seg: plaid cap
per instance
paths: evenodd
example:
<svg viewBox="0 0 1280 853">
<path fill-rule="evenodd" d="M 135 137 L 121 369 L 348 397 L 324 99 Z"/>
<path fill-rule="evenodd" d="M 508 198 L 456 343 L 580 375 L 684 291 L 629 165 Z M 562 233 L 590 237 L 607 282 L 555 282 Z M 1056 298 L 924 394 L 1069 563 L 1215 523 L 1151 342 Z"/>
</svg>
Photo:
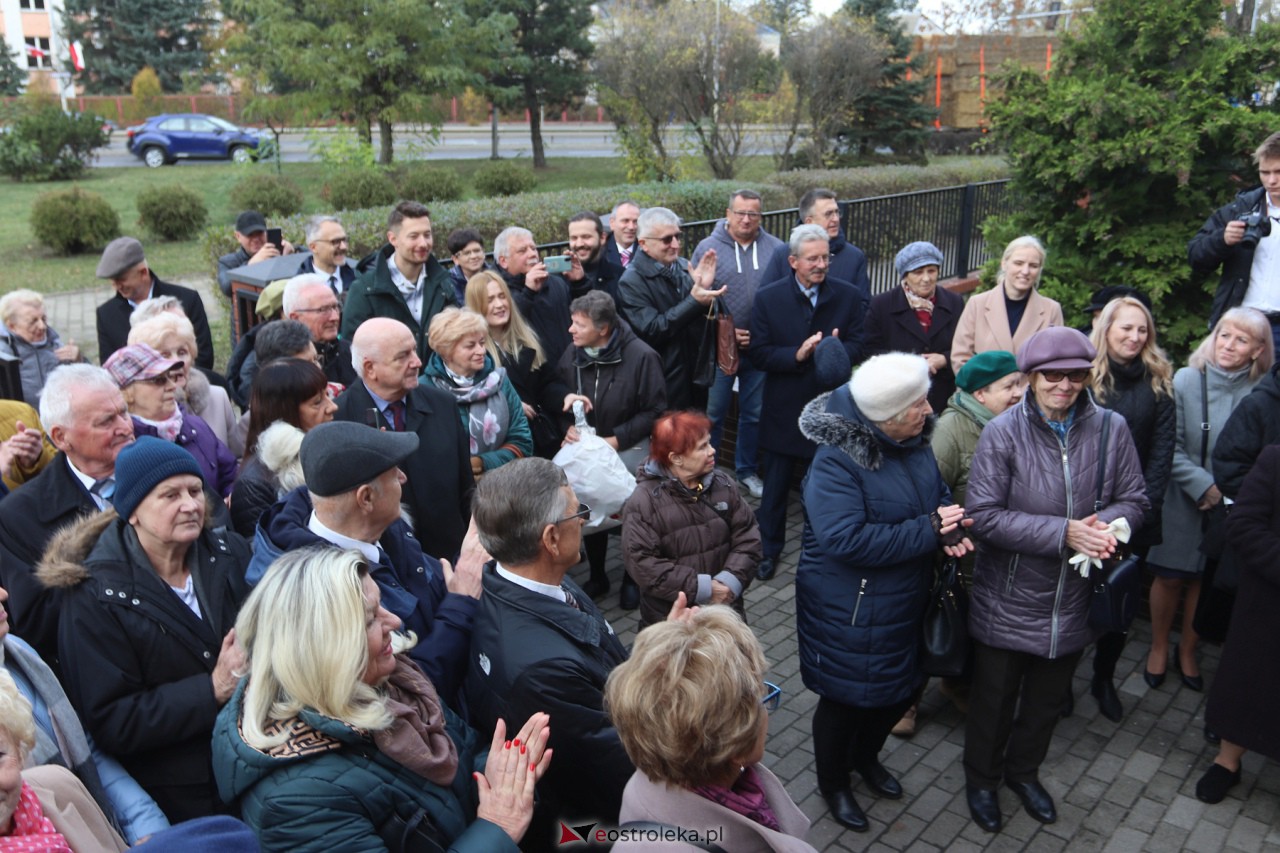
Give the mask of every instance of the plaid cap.
<svg viewBox="0 0 1280 853">
<path fill-rule="evenodd" d="M 135 382 L 154 378 L 164 374 L 184 363 L 180 360 L 168 359 L 147 344 L 136 344 L 121 348 L 111 355 L 103 365 L 117 384 L 122 389 Z"/>
</svg>

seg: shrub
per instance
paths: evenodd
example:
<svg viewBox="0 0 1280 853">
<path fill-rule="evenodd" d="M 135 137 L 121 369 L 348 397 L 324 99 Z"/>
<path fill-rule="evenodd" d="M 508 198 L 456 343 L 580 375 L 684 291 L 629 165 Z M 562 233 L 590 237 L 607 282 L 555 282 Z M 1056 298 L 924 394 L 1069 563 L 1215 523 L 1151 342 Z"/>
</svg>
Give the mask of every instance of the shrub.
<svg viewBox="0 0 1280 853">
<path fill-rule="evenodd" d="M 139 223 L 155 236 L 167 240 L 181 241 L 193 239 L 208 221 L 208 210 L 201 195 L 188 187 L 174 185 L 145 188 L 136 198 L 136 204 L 139 214 Z"/>
<path fill-rule="evenodd" d="M 486 197 L 515 195 L 531 191 L 536 186 L 537 180 L 531 169 L 512 161 L 501 160 L 489 163 L 479 169 L 475 175 L 474 182 L 477 192 Z"/>
<path fill-rule="evenodd" d="M 99 250 L 120 234 L 119 218 L 116 212 L 102 196 L 75 187 L 70 190 L 47 193 L 38 197 L 32 206 L 30 224 L 37 240 L 62 254 L 70 254 Z"/>
<path fill-rule="evenodd" d="M 230 193 L 230 198 L 233 208 L 238 211 L 255 210 L 268 217 L 279 216 L 290 216 L 301 211 L 303 207 L 303 194 L 300 188 L 292 181 L 284 177 L 267 174 L 256 174 L 244 177 L 234 185 Z"/>
<path fill-rule="evenodd" d="M 462 198 L 464 189 L 462 181 L 455 172 L 442 167 L 434 167 L 414 163 L 398 168 L 394 179 L 397 193 L 401 198 L 412 199 L 425 203 L 434 202 L 456 201 Z"/>
<path fill-rule="evenodd" d="M 841 200 L 866 198 L 1008 178 L 1012 170 L 1001 157 L 956 157 L 936 160 L 927 167 L 903 165 L 876 166 L 859 168 L 791 171 L 777 173 L 767 178 L 769 182 L 788 188 L 793 195 L 788 205 L 794 205 L 805 192 L 814 187 L 825 187 L 835 192 Z"/>
<path fill-rule="evenodd" d="M 108 141 L 100 119 L 87 113 L 67 114 L 54 102 L 38 101 L 20 106 L 6 133 L 0 135 L 0 171 L 15 180 L 28 181 L 64 180 L 78 177 L 84 173 L 97 148 L 106 146 Z"/>
<path fill-rule="evenodd" d="M 397 190 L 390 177 L 381 171 L 374 169 L 352 169 L 336 172 L 325 185 L 322 191 L 323 196 L 334 210 L 345 211 L 392 204 L 397 198 Z"/>
</svg>

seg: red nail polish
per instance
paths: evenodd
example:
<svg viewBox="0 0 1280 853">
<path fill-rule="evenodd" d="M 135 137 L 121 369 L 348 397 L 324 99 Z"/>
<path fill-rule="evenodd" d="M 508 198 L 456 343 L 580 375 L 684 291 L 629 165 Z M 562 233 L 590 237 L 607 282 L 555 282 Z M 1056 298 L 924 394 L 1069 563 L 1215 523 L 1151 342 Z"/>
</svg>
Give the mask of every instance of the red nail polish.
<svg viewBox="0 0 1280 853">
<path fill-rule="evenodd" d="M 519 746 L 521 741 L 517 738 L 512 741 L 513 746 Z"/>
<path fill-rule="evenodd" d="M 520 753 L 525 755 L 526 751 L 526 745 L 521 745 L 520 748 Z"/>
<path fill-rule="evenodd" d="M 505 749 L 510 749 L 511 747 L 511 742 L 506 740 L 505 745 Z"/>
</svg>

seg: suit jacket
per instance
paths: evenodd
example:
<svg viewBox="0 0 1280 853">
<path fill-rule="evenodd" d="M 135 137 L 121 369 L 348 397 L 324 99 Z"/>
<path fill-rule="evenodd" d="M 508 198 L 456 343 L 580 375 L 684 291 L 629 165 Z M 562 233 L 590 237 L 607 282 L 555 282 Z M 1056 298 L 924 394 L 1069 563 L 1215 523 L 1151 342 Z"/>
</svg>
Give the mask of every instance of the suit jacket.
<svg viewBox="0 0 1280 853">
<path fill-rule="evenodd" d="M 618 246 L 614 235 L 610 233 L 606 240 L 603 252 L 603 259 L 609 263 L 619 267 L 623 267 L 620 250 Z M 641 251 L 637 241 L 632 247 L 632 259 L 633 261 L 637 253 Z"/>
<path fill-rule="evenodd" d="M 344 300 L 356 278 L 356 269 L 349 264 L 345 263 L 338 267 L 338 272 L 341 282 L 340 298 Z M 314 255 L 309 254 L 299 265 L 298 274 L 315 274 L 327 278 L 327 274 L 317 271 L 314 265 Z"/>
<path fill-rule="evenodd" d="M 967 360 L 977 353 L 992 350 L 1005 350 L 1017 354 L 1019 348 L 1036 332 L 1048 327 L 1064 325 L 1063 313 L 1059 303 L 1034 291 L 1029 295 L 1027 305 L 1016 334 L 1010 332 L 1002 288 L 998 287 L 970 297 L 958 322 L 952 344 L 951 361 L 953 371 L 958 372 Z"/>
<path fill-rule="evenodd" d="M 195 332 L 197 347 L 196 366 L 208 369 L 214 369 L 214 352 L 209 322 L 201 299 L 196 290 L 158 280 L 153 271 L 151 297 L 172 296 L 178 299 Z M 96 320 L 99 362 L 103 362 L 118 349 L 126 346 L 130 328 L 129 319 L 134 307 L 117 293 L 97 307 Z"/>
<path fill-rule="evenodd" d="M 866 321 L 866 351 L 868 356 L 889 352 L 926 353 L 941 354 L 948 363 L 932 377 L 928 399 L 935 413 L 942 413 L 955 389 L 955 376 L 950 364 L 953 339 L 958 321 L 964 309 L 962 297 L 942 287 L 937 288 L 932 321 L 929 331 L 925 331 L 907 300 L 904 289 L 900 286 L 871 298 Z"/>
<path fill-rule="evenodd" d="M 40 474 L 0 502 L 0 584 L 9 592 L 8 607 L 12 631 L 33 646 L 51 667 L 57 662 L 57 628 L 62 592 L 45 588 L 35 577 L 34 571 L 55 531 L 85 516 L 99 511 L 87 491 L 71 471 L 65 455 L 59 452 Z"/>
<path fill-rule="evenodd" d="M 758 289 L 752 311 L 751 346 L 745 351 L 753 366 L 766 373 L 759 431 L 760 446 L 772 452 L 807 459 L 813 457 L 816 446 L 799 431 L 798 420 L 804 406 L 819 394 L 833 389 L 820 385 L 816 375 L 813 356 L 798 363 L 794 355 L 804 340 L 821 330 L 826 338 L 836 328 L 853 366 L 864 358 L 864 323 L 867 302 L 861 291 L 851 283 L 829 278 L 820 287 L 816 308 L 801 294 L 793 274 Z"/>
<path fill-rule="evenodd" d="M 403 499 L 414 521 L 414 532 L 425 553 L 438 559 L 455 560 L 470 522 L 470 510 L 474 479 L 471 469 L 468 435 L 463 429 L 456 401 L 451 395 L 427 385 L 420 385 L 406 396 L 405 431 L 418 433 L 420 448 L 401 465 L 407 479 Z M 336 401 L 338 408 L 334 416 L 337 420 L 367 423 L 366 412 L 377 405 L 362 381 L 356 381 Z"/>
</svg>

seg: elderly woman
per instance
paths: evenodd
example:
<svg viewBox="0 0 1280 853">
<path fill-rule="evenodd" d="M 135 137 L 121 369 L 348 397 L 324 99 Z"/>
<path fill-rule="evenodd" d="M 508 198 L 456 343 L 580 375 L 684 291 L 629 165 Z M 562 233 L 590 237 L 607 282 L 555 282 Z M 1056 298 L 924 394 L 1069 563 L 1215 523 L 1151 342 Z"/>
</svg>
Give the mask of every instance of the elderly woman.
<svg viewBox="0 0 1280 853">
<path fill-rule="evenodd" d="M 1153 641 L 1146 667 L 1147 683 L 1160 686 L 1169 657 L 1169 635 L 1180 598 L 1185 590 L 1178 657 L 1174 664 L 1182 669 L 1184 683 L 1193 670 L 1182 658 L 1194 665 L 1198 636 L 1193 624 L 1197 608 L 1206 558 L 1199 548 L 1206 515 L 1224 499 L 1215 481 L 1211 461 L 1219 435 L 1234 409 L 1270 370 L 1274 362 L 1272 335 L 1267 317 L 1255 309 L 1237 307 L 1227 311 L 1191 356 L 1188 364 L 1173 376 L 1176 423 L 1171 478 L 1164 496 L 1163 541 L 1148 553 L 1148 564 L 1154 575 L 1150 596 Z M 1190 687 L 1201 682 L 1197 674 Z"/>
<path fill-rule="evenodd" d="M 779 705 L 781 689 L 764 681 L 765 661 L 759 642 L 735 612 L 721 606 L 704 607 L 683 619 L 662 622 L 639 633 L 629 659 L 613 669 L 605 686 L 605 703 L 625 749 L 637 769 L 624 790 L 619 824 L 666 824 L 715 835 L 717 846 L 735 853 L 767 853 L 771 851 L 814 851 L 804 840 L 810 822 L 790 798 L 779 779 L 762 764 L 770 712 Z M 688 844 L 625 840 L 613 846 L 615 853 L 650 850 L 696 850 Z"/>
<path fill-rule="evenodd" d="M 989 350 L 1003 350 L 1018 353 L 1024 343 L 1037 332 L 1047 327 L 1064 325 L 1061 304 L 1036 292 L 1047 253 L 1037 237 L 1026 235 L 1009 242 L 1003 254 L 994 289 L 970 297 L 958 322 L 951 351 L 952 368 L 958 372 L 965 362 L 977 353 Z"/>
<path fill-rule="evenodd" d="M 73 341 L 63 345 L 56 331 L 49 327 L 43 297 L 35 291 L 20 288 L 0 298 L 0 355 L 19 358 L 23 399 L 33 407 L 37 407 L 48 374 L 62 364 L 83 361 L 79 348 Z"/>
<path fill-rule="evenodd" d="M 678 412 L 665 415 L 654 426 L 649 460 L 638 471 L 637 487 L 623 509 L 622 544 L 624 568 L 639 586 L 641 628 L 664 620 L 681 590 L 691 604 L 729 604 L 740 614 L 745 614 L 742 597 L 762 557 L 760 534 L 753 510 L 743 499 L 732 477 L 715 467 L 716 453 L 710 442 L 711 420 L 699 412 Z"/>
<path fill-rule="evenodd" d="M 1018 368 L 1030 377 L 1029 395 L 982 428 L 968 481 L 967 508 L 980 543 L 975 564 L 969 625 L 975 658 L 964 754 L 968 804 L 974 821 L 987 832 L 999 831 L 1001 820 L 996 789 L 1003 778 L 1033 818 L 1045 824 L 1056 821 L 1056 807 L 1037 778 L 1077 662 L 1095 636 L 1088 620 L 1093 583 L 1070 561 L 1075 553 L 1097 560 L 1114 556 L 1117 543 L 1109 524 L 1124 518 L 1134 530 L 1142 524 L 1148 505 L 1141 465 L 1123 418 L 1096 406 L 1085 391 L 1097 351 L 1081 332 L 1067 327 L 1052 327 L 1035 334 L 1018 354 Z M 1101 446 L 1104 417 L 1110 419 L 1106 448 Z M 1100 454 L 1106 452 L 1105 468 L 1099 481 Z"/>
<path fill-rule="evenodd" d="M 337 407 L 329 395 L 327 379 L 322 370 L 312 362 L 295 359 L 283 359 L 269 363 L 260 370 L 254 384 L 248 438 L 251 449 L 241 468 L 231 495 L 230 507 L 233 526 L 246 539 L 252 540 L 261 514 L 287 493 L 302 484 L 298 479 L 298 452 L 303 435 L 319 424 L 332 421 Z M 290 428 L 274 431 L 271 441 L 264 443 L 263 438 L 276 424 Z"/>
<path fill-rule="evenodd" d="M 466 290 L 469 280 L 488 267 L 483 237 L 478 231 L 468 228 L 462 228 L 451 231 L 445 242 L 454 265 L 449 270 L 450 280 L 454 287 L 458 304 L 467 306 L 484 313 L 467 302 Z"/>
<path fill-rule="evenodd" d="M 928 401 L 935 412 L 943 411 L 955 387 L 950 358 L 956 327 L 964 308 L 964 300 L 958 295 L 937 285 L 944 258 L 942 252 L 930 242 L 913 242 L 902 249 L 894 259 L 901 286 L 871 298 L 866 319 L 866 349 L 871 355 L 895 351 L 921 354 L 929 364 L 931 381 Z"/>
<path fill-rule="evenodd" d="M 103 365 L 122 391 L 132 419 L 135 436 L 155 436 L 183 447 L 198 461 L 207 486 L 224 499 L 229 496 L 236 476 L 237 462 L 226 445 L 220 441 L 203 419 L 182 407 L 177 400 L 177 384 L 182 362 L 177 359 L 167 359 L 147 344 L 133 344 L 117 350 Z"/>
<path fill-rule="evenodd" d="M 485 762 L 477 736 L 441 700 L 430 680 L 403 652 L 415 638 L 396 633 L 401 621 L 381 605 L 381 594 L 358 552 L 309 547 L 280 556 L 255 588 L 237 622 L 237 634 L 248 657 L 248 677 L 219 717 L 214 735 L 214 764 L 220 792 L 255 830 L 265 853 L 348 850 L 515 851 L 532 815 L 534 785 L 549 764 L 547 714 L 534 714 L 510 741 L 500 719 Z"/>
<path fill-rule="evenodd" d="M 485 348 L 494 361 L 506 369 L 508 378 L 522 401 L 522 408 L 529 424 L 537 454 L 549 458 L 555 455 L 564 436 L 563 400 L 570 390 L 558 378 L 555 365 L 546 360 L 542 344 L 513 301 L 506 281 L 496 272 L 485 270 L 471 277 L 466 288 L 466 307 L 486 318 L 489 335 Z"/>
<path fill-rule="evenodd" d="M 162 312 L 147 320 L 132 325 L 128 339 L 129 344 L 147 344 L 166 358 L 182 362 L 175 376 L 180 398 L 187 408 L 206 422 L 218 438 L 238 457 L 243 455 L 244 447 L 237 447 L 236 415 L 226 389 L 210 383 L 204 371 L 193 367 L 197 348 L 193 326 L 181 311 Z"/>
<path fill-rule="evenodd" d="M 503 367 L 497 366 L 486 350 L 488 328 L 484 317 L 472 310 L 448 308 L 432 317 L 427 340 L 433 352 L 422 374 L 437 386 L 455 396 L 464 428 L 469 434 L 472 472 L 477 477 L 514 459 L 533 455 L 533 441 L 520 398 Z"/>
<path fill-rule="evenodd" d="M 207 529 L 211 507 L 207 506 L 201 467 L 190 453 L 170 442 L 145 435 L 119 452 L 115 468 L 114 508 L 86 518 L 60 531 L 51 541 L 37 574 L 43 584 L 62 592 L 58 640 L 59 656 L 68 695 L 98 745 L 117 758 L 173 822 L 222 811 L 210 772 L 210 737 L 218 710 L 232 695 L 243 659 L 230 630 L 247 589 L 243 578 L 250 556 L 247 544 L 237 534 Z"/>
<path fill-rule="evenodd" d="M 1171 471 L 1176 429 L 1172 382 L 1173 368 L 1156 341 L 1156 329 L 1151 313 L 1139 299 L 1126 296 L 1113 299 L 1105 306 L 1093 328 L 1090 341 L 1097 351 L 1090 387 L 1096 402 L 1123 417 L 1134 442 L 1143 471 L 1149 509 L 1140 528 L 1135 527 L 1129 545 L 1134 552 L 1144 557 L 1151 546 L 1161 542 L 1161 510 Z M 1127 636 L 1122 632 L 1110 632 L 1099 637 L 1093 664 L 1092 691 L 1104 716 L 1116 723 L 1121 720 L 1123 711 L 1114 683 L 1114 672 Z M 1190 688 L 1198 691 L 1204 689 L 1192 648 L 1184 650 L 1176 664 Z M 1153 670 L 1150 660 L 1143 676 L 1150 687 L 1157 687 L 1164 681 L 1168 650 Z"/>
<path fill-rule="evenodd" d="M 962 530 L 963 508 L 953 504 L 928 444 L 933 425 L 928 399 L 929 368 L 919 355 L 890 352 L 865 361 L 846 384 L 809 402 L 800 416 L 800 430 L 818 447 L 802 492 L 806 519 L 796 581 L 796 608 L 803 681 L 820 697 L 812 722 L 818 787 L 838 824 L 863 832 L 870 826 L 850 787 L 850 770 L 856 770 L 873 792 L 890 799 L 902 798 L 903 788 L 877 758 L 894 724 L 903 716 L 923 678 L 916 663 L 925 606 L 940 549 L 957 558 L 972 549 Z"/>
</svg>

